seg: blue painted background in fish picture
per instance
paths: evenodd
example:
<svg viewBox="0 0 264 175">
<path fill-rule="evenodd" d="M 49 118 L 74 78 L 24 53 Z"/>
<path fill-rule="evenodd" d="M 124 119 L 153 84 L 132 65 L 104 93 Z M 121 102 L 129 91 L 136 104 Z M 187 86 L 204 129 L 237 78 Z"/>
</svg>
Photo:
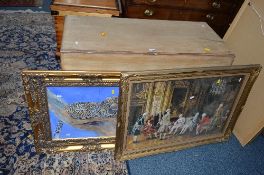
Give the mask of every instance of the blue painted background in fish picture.
<svg viewBox="0 0 264 175">
<path fill-rule="evenodd" d="M 118 103 L 119 87 L 47 87 L 48 104 L 50 121 L 51 130 L 53 139 L 81 138 L 86 138 L 108 136 L 115 136 L 116 117 L 118 108 Z"/>
</svg>

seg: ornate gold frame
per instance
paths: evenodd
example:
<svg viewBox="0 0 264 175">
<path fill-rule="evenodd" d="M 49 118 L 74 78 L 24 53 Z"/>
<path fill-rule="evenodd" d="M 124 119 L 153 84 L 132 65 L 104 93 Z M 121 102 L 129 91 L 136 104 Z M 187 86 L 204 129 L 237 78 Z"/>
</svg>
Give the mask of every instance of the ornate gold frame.
<svg viewBox="0 0 264 175">
<path fill-rule="evenodd" d="M 47 95 L 46 88 L 48 86 L 115 86 L 119 87 L 120 73 L 116 72 L 107 72 L 101 73 L 97 72 L 75 71 L 23 71 L 22 76 L 25 92 L 26 97 L 28 104 L 30 116 L 34 137 L 35 147 L 38 152 L 46 152 L 51 153 L 56 152 L 79 151 L 99 150 L 104 149 L 113 149 L 115 145 L 115 137 L 107 137 L 76 139 L 66 139 L 52 140 L 51 133 L 48 109 Z"/>
<path fill-rule="evenodd" d="M 248 65 L 246 66 L 215 67 L 208 68 L 192 69 L 186 69 L 154 71 L 136 72 L 125 72 L 121 74 L 120 87 L 121 85 L 120 96 L 120 104 L 119 110 L 116 141 L 115 154 L 116 159 L 121 160 L 126 160 L 161 153 L 179 150 L 200 145 L 211 143 L 224 141 L 228 139 L 231 133 L 237 119 L 242 110 L 251 89 L 253 85 L 261 70 L 261 65 Z M 127 148 L 128 126 L 128 121 L 129 113 L 128 115 L 130 93 L 131 87 L 133 83 L 137 82 L 149 82 L 169 80 L 176 80 L 193 79 L 205 77 L 236 76 L 234 75 L 243 75 L 245 78 L 240 89 L 231 108 L 231 112 L 227 120 L 226 125 L 224 125 L 223 132 L 215 134 L 203 136 L 202 138 L 194 138 L 178 143 L 173 142 L 160 145 L 154 145 L 150 147 L 146 147 L 139 149 L 136 148 L 132 150 Z"/>
</svg>

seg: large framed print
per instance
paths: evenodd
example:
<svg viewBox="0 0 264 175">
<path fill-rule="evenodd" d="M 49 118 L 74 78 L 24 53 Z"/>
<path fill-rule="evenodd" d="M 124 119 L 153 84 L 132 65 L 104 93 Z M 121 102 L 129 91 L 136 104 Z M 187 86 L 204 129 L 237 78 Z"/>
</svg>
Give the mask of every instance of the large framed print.
<svg viewBox="0 0 264 175">
<path fill-rule="evenodd" d="M 23 71 L 22 76 L 25 89 L 25 93 L 28 103 L 36 150 L 40 152 L 84 151 L 106 149 L 113 149 L 115 145 L 116 127 L 116 122 L 118 110 L 119 85 L 120 73 L 112 73 L 108 72 L 102 73 L 80 71 L 76 72 L 70 71 Z"/>
<path fill-rule="evenodd" d="M 121 76 L 120 106 L 119 109 L 116 146 L 115 151 L 117 159 L 122 160 L 132 159 L 144 156 L 183 149 L 204 144 L 223 141 L 228 139 L 231 133 L 238 116 L 243 108 L 251 88 L 261 69 L 261 65 L 249 65 L 245 66 L 215 67 L 208 68 L 173 70 L 150 71 L 138 72 L 123 72 Z"/>
</svg>

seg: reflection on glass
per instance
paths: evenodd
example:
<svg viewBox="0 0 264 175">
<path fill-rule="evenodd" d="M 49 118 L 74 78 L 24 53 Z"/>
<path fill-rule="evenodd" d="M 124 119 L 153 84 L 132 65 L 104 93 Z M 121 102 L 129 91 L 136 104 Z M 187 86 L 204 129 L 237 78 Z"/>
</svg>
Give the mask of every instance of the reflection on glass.
<svg viewBox="0 0 264 175">
<path fill-rule="evenodd" d="M 52 139 L 80 138 L 102 137 L 107 136 L 115 136 L 116 126 L 116 119 L 118 108 L 118 103 L 119 87 L 47 87 L 48 103 L 49 112 L 52 136 Z"/>
</svg>

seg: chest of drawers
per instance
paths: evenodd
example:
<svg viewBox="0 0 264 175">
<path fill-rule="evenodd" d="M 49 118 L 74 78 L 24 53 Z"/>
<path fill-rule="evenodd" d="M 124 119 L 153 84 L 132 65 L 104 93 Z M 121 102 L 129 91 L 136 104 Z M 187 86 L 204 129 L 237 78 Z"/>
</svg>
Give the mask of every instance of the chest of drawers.
<svg viewBox="0 0 264 175">
<path fill-rule="evenodd" d="M 181 0 L 122 0 L 123 10 L 123 17 L 132 18 L 155 19 L 173 20 L 192 21 L 203 21 L 208 23 L 216 32 L 219 36 L 223 37 L 233 19 L 240 7 L 244 0 Z"/>
</svg>

